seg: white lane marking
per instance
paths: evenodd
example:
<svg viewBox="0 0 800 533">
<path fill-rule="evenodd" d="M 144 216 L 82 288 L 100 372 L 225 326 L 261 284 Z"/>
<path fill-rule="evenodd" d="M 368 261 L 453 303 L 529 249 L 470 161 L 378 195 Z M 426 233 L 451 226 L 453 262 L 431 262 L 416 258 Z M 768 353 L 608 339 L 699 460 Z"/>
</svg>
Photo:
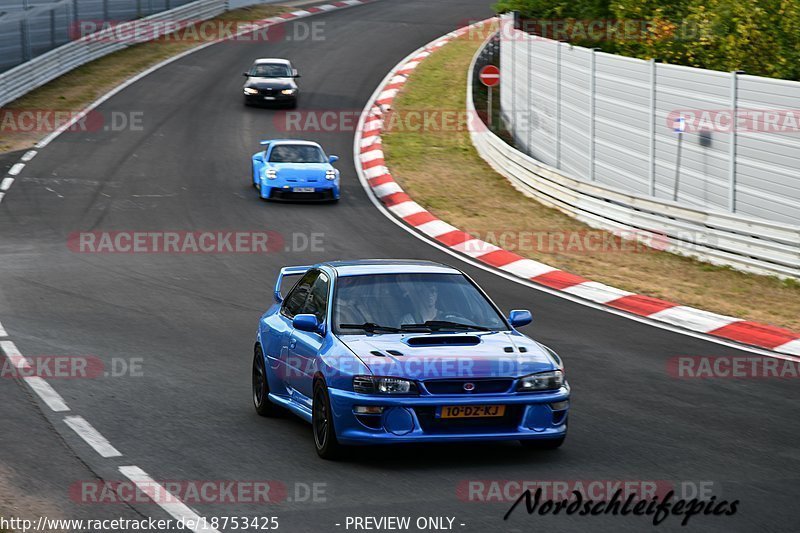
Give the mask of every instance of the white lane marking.
<svg viewBox="0 0 800 533">
<path fill-rule="evenodd" d="M 59 412 L 69 411 L 69 408 L 63 399 L 43 378 L 36 376 L 31 376 L 22 378 L 31 388 L 48 406 L 52 411 Z"/>
<path fill-rule="evenodd" d="M 33 159 L 36 156 L 38 152 L 35 150 L 29 150 L 22 156 L 21 161 L 26 163 Z"/>
<path fill-rule="evenodd" d="M 23 381 L 28 384 L 35 393 L 47 404 L 49 408 L 56 412 L 61 412 L 70 410 L 60 395 L 43 379 L 37 376 L 24 376 Z M 6 357 L 17 369 L 25 371 L 30 370 L 30 363 L 20 352 L 12 341 L 0 341 L 0 350 L 2 350 Z"/>
<path fill-rule="evenodd" d="M 7 191 L 15 181 L 15 178 L 11 177 L 5 177 L 0 184 L 0 190 L 3 191 Z"/>
<path fill-rule="evenodd" d="M 0 202 L 2 202 L 2 200 L 4 197 L 5 196 L 5 192 L 0 192 Z"/>
<path fill-rule="evenodd" d="M 81 416 L 68 416 L 63 420 L 69 427 L 98 453 L 105 458 L 118 457 L 123 455 L 120 452 L 87 421 Z"/>
<path fill-rule="evenodd" d="M 174 495 L 166 490 L 163 486 L 151 478 L 148 474 L 138 467 L 134 466 L 119 466 L 119 472 L 130 480 L 145 494 L 155 503 L 174 518 L 185 523 L 190 523 L 196 527 L 189 529 L 194 532 L 200 532 L 219 533 L 218 530 L 212 528 L 207 524 L 206 520 L 199 515 L 182 502 Z M 160 496 L 153 497 L 154 492 L 157 495 L 171 494 L 169 501 L 156 501 L 160 499 L 167 500 L 167 498 Z"/>
<path fill-rule="evenodd" d="M 6 357 L 16 369 L 25 369 L 29 367 L 29 362 L 19 351 L 16 346 L 12 341 L 0 341 L 0 350 L 2 350 Z M 8 335 L 3 330 L 4 336 Z"/>
<path fill-rule="evenodd" d="M 7 337 L 8 335 L 1 322 L 0 324 L 0 337 Z"/>
<path fill-rule="evenodd" d="M 17 176 L 22 170 L 25 166 L 25 164 L 23 163 L 18 163 L 14 165 L 13 165 L 9 171 L 7 173 L 11 176 Z"/>
<path fill-rule="evenodd" d="M 356 173 L 363 188 L 374 207 L 395 225 L 421 241 L 467 264 L 515 283 L 591 308 L 664 330 L 723 346 L 729 347 L 742 351 L 790 361 L 800 361 L 800 358 L 734 342 L 726 339 L 684 329 L 667 323 L 654 321 L 646 317 L 632 314 L 586 299 L 563 290 L 558 290 L 537 284 L 527 279 L 523 279 L 461 254 L 451 248 L 426 237 L 392 213 L 373 193 L 366 174 L 360 164 L 355 164 Z M 353 151 L 354 161 L 358 161 L 360 153 L 359 143 L 361 139 L 367 113 L 375 104 L 378 95 L 394 74 L 409 69 L 411 59 L 418 51 L 410 54 L 388 73 L 375 90 L 362 113 L 355 133 Z M 800 350 L 798 341 L 792 341 L 777 348 L 785 352 Z"/>
</svg>

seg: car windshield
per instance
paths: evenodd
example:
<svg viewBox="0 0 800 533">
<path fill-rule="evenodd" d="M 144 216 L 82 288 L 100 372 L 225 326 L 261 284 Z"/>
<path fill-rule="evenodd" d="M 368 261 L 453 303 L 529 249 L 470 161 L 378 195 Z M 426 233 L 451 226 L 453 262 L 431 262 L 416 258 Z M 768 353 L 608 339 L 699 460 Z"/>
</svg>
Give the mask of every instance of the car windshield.
<svg viewBox="0 0 800 533">
<path fill-rule="evenodd" d="M 251 69 L 249 73 L 250 77 L 269 77 L 273 78 L 280 77 L 291 77 L 292 74 L 290 68 L 284 64 L 256 64 Z"/>
<path fill-rule="evenodd" d="M 325 155 L 319 147 L 311 145 L 292 145 L 287 144 L 275 146 L 272 150 L 268 161 L 278 163 L 323 163 L 327 162 Z"/>
<path fill-rule="evenodd" d="M 337 279 L 333 312 L 334 330 L 340 334 L 410 332 L 508 330 L 505 322 L 495 308 L 471 282 L 461 274 L 442 274 L 419 273 L 415 274 L 387 274 L 344 276 Z"/>
</svg>

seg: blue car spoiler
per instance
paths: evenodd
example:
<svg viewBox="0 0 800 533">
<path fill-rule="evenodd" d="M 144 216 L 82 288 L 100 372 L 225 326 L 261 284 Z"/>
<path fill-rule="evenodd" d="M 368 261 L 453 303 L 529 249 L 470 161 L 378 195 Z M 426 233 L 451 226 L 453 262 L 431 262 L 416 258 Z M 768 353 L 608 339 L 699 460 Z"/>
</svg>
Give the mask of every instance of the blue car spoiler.
<svg viewBox="0 0 800 533">
<path fill-rule="evenodd" d="M 307 266 L 293 266 L 285 267 L 281 269 L 276 282 L 274 290 L 274 298 L 277 303 L 282 303 L 284 299 L 280 291 L 283 278 L 287 276 L 304 274 L 312 267 L 309 265 Z"/>
<path fill-rule="evenodd" d="M 262 140 L 261 142 L 260 140 L 260 145 L 261 145 L 265 146 L 270 144 L 273 141 L 269 140 Z"/>
</svg>

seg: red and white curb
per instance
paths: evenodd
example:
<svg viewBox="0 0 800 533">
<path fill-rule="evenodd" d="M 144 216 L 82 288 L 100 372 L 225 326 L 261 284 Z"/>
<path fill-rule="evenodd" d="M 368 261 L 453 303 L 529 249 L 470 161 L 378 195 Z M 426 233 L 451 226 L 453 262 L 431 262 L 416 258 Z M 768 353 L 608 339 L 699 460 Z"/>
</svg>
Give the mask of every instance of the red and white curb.
<svg viewBox="0 0 800 533">
<path fill-rule="evenodd" d="M 42 149 L 59 136 L 84 118 L 88 113 L 119 92 L 142 78 L 163 67 L 186 56 L 226 40 L 231 40 L 243 35 L 257 31 L 255 27 L 262 29 L 275 25 L 282 24 L 292 20 L 341 9 L 375 2 L 377 0 L 343 0 L 325 4 L 307 7 L 272 17 L 253 22 L 250 28 L 243 29 L 225 39 L 208 42 L 171 57 L 149 68 L 124 82 L 97 100 L 93 102 L 35 145 L 36 150 L 29 150 L 22 157 L 19 162 L 12 166 L 0 183 L 0 203 L 2 202 L 11 187 L 28 162 L 38 154 L 38 150 Z"/>
<path fill-rule="evenodd" d="M 437 39 L 413 53 L 394 68 L 383 81 L 365 110 L 355 141 L 356 166 L 373 193 L 389 212 L 419 232 L 447 248 L 481 263 L 548 288 L 634 315 L 687 330 L 784 354 L 800 355 L 800 334 L 781 328 L 717 314 L 614 288 L 521 256 L 478 239 L 439 219 L 414 201 L 393 178 L 385 163 L 381 140 L 384 119 L 398 93 L 418 65 L 439 48 L 470 31 L 470 27 L 465 27 Z"/>
</svg>

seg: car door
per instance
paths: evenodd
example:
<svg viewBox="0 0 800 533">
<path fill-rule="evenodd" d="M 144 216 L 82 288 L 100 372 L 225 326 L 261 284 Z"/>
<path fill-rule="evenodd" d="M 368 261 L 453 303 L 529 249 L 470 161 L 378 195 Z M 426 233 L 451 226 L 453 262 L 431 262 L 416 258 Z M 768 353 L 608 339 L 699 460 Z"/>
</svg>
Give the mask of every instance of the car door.
<svg viewBox="0 0 800 533">
<path fill-rule="evenodd" d="M 319 332 L 311 332 L 294 329 L 292 333 L 289 348 L 289 357 L 293 362 L 293 372 L 290 380 L 290 384 L 294 391 L 300 395 L 298 399 L 305 402 L 310 406 L 313 389 L 313 378 L 317 371 L 318 356 L 324 341 L 324 335 Z M 322 326 L 321 331 L 327 332 L 326 320 L 330 287 L 330 279 L 326 273 L 319 271 L 317 276 L 313 283 L 301 312 L 305 314 L 314 314 Z"/>
<path fill-rule="evenodd" d="M 291 347 L 294 341 L 292 337 L 293 331 L 292 321 L 294 316 L 302 312 L 311 289 L 319 274 L 318 270 L 311 270 L 303 275 L 287 295 L 281 307 L 279 315 L 280 319 L 279 331 L 275 333 L 280 336 L 279 370 L 278 374 L 289 394 L 293 391 L 293 376 L 301 370 L 295 368 L 297 361 L 291 357 Z"/>
</svg>

